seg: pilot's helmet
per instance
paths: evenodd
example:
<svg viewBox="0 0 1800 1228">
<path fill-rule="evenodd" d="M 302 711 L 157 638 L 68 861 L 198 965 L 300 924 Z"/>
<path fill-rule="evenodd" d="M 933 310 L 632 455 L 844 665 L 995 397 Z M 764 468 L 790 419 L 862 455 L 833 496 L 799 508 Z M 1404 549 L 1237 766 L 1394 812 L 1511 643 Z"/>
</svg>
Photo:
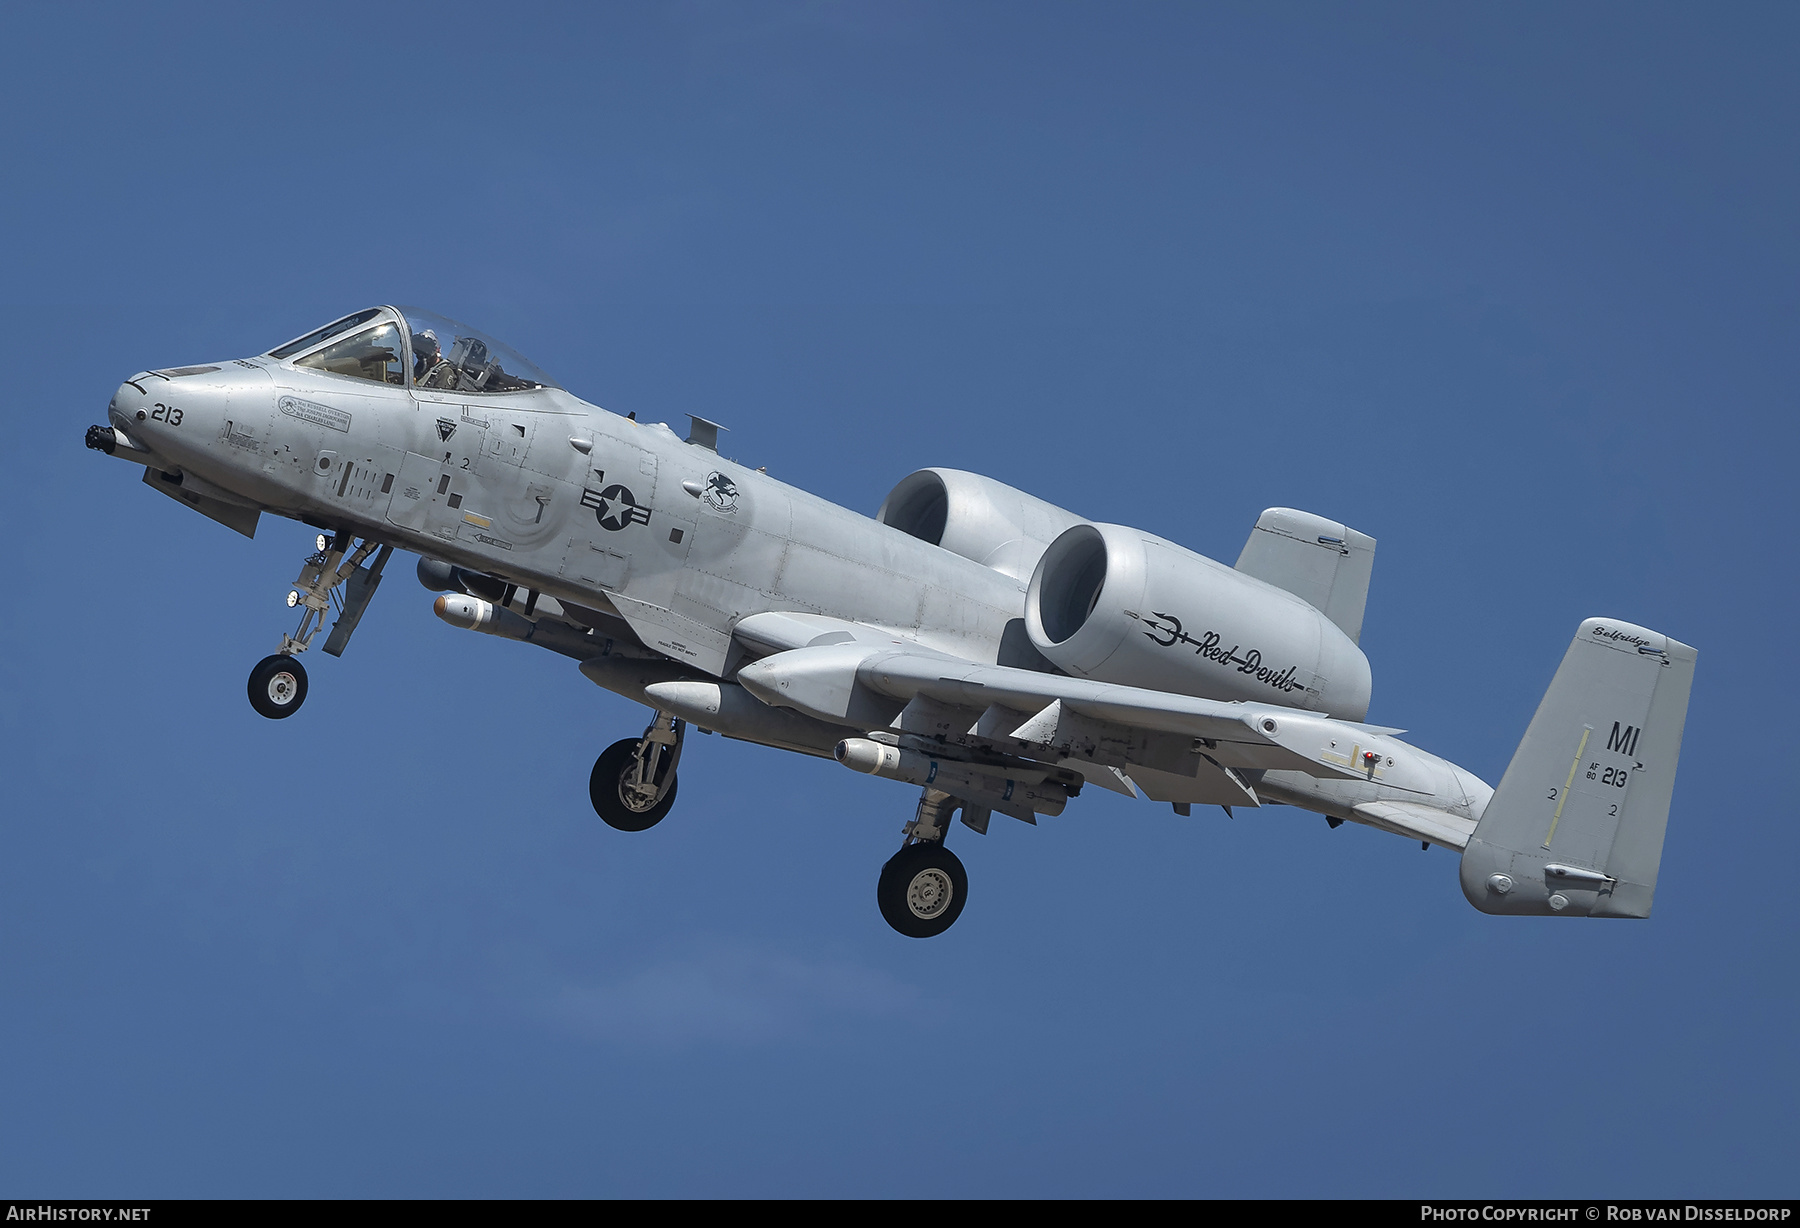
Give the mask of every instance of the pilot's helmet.
<svg viewBox="0 0 1800 1228">
<path fill-rule="evenodd" d="M 440 352 L 440 347 L 438 339 L 433 329 L 428 328 L 413 335 L 413 345 L 416 355 L 434 361 Z"/>
</svg>

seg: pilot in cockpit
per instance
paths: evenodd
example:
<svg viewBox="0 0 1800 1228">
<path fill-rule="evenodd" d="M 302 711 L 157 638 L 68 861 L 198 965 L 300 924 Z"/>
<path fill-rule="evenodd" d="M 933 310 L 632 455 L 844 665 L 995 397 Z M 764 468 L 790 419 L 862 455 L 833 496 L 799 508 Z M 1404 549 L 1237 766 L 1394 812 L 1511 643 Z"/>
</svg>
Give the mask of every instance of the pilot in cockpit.
<svg viewBox="0 0 1800 1228">
<path fill-rule="evenodd" d="M 415 384 L 422 384 L 427 374 L 437 365 L 441 357 L 440 345 L 434 329 L 427 329 L 412 334 L 414 361 L 413 377 Z"/>
<path fill-rule="evenodd" d="M 414 309 L 402 309 L 410 334 L 413 349 L 412 382 L 416 388 L 459 393 L 488 394 L 523 391 L 554 386 L 545 375 L 518 354 L 461 324 Z"/>
</svg>

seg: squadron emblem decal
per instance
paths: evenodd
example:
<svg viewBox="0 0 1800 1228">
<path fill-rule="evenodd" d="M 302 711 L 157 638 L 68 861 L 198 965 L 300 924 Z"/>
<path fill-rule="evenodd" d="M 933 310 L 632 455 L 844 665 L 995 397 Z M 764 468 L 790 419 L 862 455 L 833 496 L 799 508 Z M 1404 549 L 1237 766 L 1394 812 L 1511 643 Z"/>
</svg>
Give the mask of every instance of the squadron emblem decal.
<svg viewBox="0 0 1800 1228">
<path fill-rule="evenodd" d="M 457 425 L 454 420 L 447 418 L 438 418 L 437 423 L 437 430 L 441 441 L 448 442 L 454 433 Z"/>
<path fill-rule="evenodd" d="M 278 408 L 283 414 L 335 430 L 348 432 L 353 417 L 347 412 L 331 407 L 289 396 L 282 396 L 278 402 Z"/>
<path fill-rule="evenodd" d="M 1184 631 L 1181 620 L 1174 615 L 1156 611 L 1152 617 L 1141 619 L 1152 629 L 1143 633 L 1159 646 L 1171 647 L 1178 643 L 1192 646 L 1197 656 L 1231 667 L 1285 694 L 1305 687 L 1296 677 L 1298 667 L 1290 666 L 1283 670 L 1264 665 L 1260 650 L 1252 649 L 1239 656 L 1239 644 L 1226 649 L 1220 648 L 1221 636 L 1215 631 L 1207 631 L 1197 640 Z"/>
<path fill-rule="evenodd" d="M 709 474 L 701 495 L 702 501 L 716 512 L 725 513 L 735 513 L 739 493 L 739 489 L 730 477 L 715 471 Z"/>
<path fill-rule="evenodd" d="M 584 489 L 580 505 L 595 509 L 598 525 L 610 531 L 620 531 L 632 524 L 649 524 L 652 509 L 637 504 L 631 491 L 622 485 L 614 483 L 599 491 Z"/>
</svg>

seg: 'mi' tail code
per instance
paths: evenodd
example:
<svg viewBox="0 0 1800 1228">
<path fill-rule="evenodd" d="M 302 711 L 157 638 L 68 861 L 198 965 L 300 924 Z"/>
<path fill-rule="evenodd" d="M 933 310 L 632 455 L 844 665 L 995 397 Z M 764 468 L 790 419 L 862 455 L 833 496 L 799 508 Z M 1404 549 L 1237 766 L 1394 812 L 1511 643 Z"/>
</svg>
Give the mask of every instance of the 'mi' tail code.
<svg viewBox="0 0 1800 1228">
<path fill-rule="evenodd" d="M 1466 896 L 1479 910 L 1500 914 L 1647 917 L 1652 906 L 1697 653 L 1693 648 L 1648 629 L 1608 618 L 1583 621 L 1463 854 L 1460 879 Z"/>
</svg>

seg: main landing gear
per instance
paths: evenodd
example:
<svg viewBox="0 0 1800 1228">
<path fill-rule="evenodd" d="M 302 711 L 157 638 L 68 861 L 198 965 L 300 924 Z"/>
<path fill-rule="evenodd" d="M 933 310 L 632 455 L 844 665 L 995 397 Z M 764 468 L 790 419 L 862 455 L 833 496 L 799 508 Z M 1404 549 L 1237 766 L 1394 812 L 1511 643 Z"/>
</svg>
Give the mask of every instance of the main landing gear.
<svg viewBox="0 0 1800 1228">
<path fill-rule="evenodd" d="M 953 795 L 926 787 L 914 817 L 903 829 L 905 843 L 882 867 L 877 886 L 877 902 L 883 918 L 901 935 L 925 939 L 945 932 L 961 914 L 967 899 L 968 878 L 960 859 L 943 844 L 949 824 L 964 803 Z M 589 793 L 594 810 L 605 823 L 620 831 L 641 832 L 657 824 L 671 811 L 677 794 L 677 771 L 687 724 L 659 710 L 641 738 L 617 741 L 599 755 L 590 774 Z M 987 810 L 976 811 L 983 823 L 975 829 L 984 829 Z"/>
<path fill-rule="evenodd" d="M 590 776 L 590 799 L 599 818 L 617 830 L 634 832 L 646 830 L 665 817 L 675 802 L 677 783 L 676 770 L 684 740 L 686 723 L 659 711 L 641 738 L 620 740 L 600 753 Z"/>
<path fill-rule="evenodd" d="M 341 530 L 332 536 L 318 535 L 315 553 L 306 559 L 286 602 L 290 608 L 302 608 L 301 622 L 293 635 L 283 634 L 277 652 L 259 662 L 249 676 L 247 688 L 250 704 L 261 716 L 282 720 L 300 709 L 308 692 L 307 673 L 295 656 L 309 647 L 335 601 L 340 613 L 322 649 L 329 655 L 340 656 L 374 593 L 393 548 L 367 539 L 351 550 L 353 537 Z M 362 565 L 374 553 L 374 563 Z"/>
<path fill-rule="evenodd" d="M 951 819 L 960 802 L 950 795 L 926 787 L 921 797 L 915 817 L 903 830 L 907 842 L 883 867 L 877 884 L 877 902 L 883 917 L 896 931 L 908 937 L 925 938 L 941 934 L 953 924 L 963 909 L 967 895 L 967 875 L 961 862 L 943 843 Z"/>
</svg>

